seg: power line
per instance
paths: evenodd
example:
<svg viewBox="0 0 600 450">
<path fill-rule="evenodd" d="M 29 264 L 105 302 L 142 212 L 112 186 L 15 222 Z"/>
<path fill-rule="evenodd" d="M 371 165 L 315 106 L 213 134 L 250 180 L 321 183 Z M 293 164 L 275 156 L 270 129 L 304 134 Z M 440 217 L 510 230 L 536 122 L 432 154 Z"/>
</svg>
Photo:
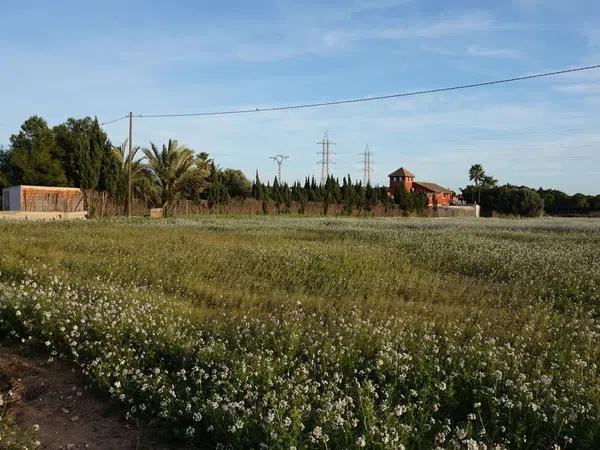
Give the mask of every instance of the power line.
<svg viewBox="0 0 600 450">
<path fill-rule="evenodd" d="M 115 119 L 100 123 L 100 125 L 105 125 L 113 123 L 129 118 L 129 114 Z"/>
<path fill-rule="evenodd" d="M 522 76 L 504 79 L 438 88 L 376 96 L 333 101 L 262 108 L 229 110 L 208 112 L 188 113 L 162 114 L 138 114 L 134 117 L 145 118 L 176 117 L 211 116 L 243 114 L 311 108 L 373 101 L 445 92 L 500 84 L 539 78 L 589 70 L 600 68 L 600 64 L 592 65 Z M 126 119 L 129 116 L 124 116 L 102 124 L 107 124 Z"/>
</svg>

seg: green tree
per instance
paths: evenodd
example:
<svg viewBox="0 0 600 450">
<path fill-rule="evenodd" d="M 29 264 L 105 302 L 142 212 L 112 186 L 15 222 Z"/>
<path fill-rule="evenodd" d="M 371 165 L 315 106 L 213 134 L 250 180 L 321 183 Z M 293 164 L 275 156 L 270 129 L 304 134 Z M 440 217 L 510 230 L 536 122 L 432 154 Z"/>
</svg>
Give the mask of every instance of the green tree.
<svg viewBox="0 0 600 450">
<path fill-rule="evenodd" d="M 372 187 L 370 183 L 367 183 L 367 185 L 365 189 L 365 208 L 367 211 L 371 211 L 374 206 L 378 203 L 377 194 L 376 190 Z"/>
<path fill-rule="evenodd" d="M 169 140 L 167 145 L 163 144 L 162 149 L 158 148 L 155 144 L 151 143 L 151 147 L 143 149 L 146 160 L 146 168 L 150 177 L 157 190 L 161 205 L 165 210 L 166 215 L 170 214 L 170 207 L 180 195 L 182 186 L 194 163 L 194 156 L 192 150 L 179 146 L 176 140 Z"/>
<path fill-rule="evenodd" d="M 407 212 L 409 208 L 409 200 L 408 198 L 409 194 L 404 184 L 402 183 L 397 183 L 396 190 L 394 196 L 394 201 L 398 206 L 401 211 Z"/>
<path fill-rule="evenodd" d="M 101 129 L 97 119 L 95 119 L 92 131 L 92 139 L 96 140 L 100 148 L 100 163 L 98 181 L 96 189 L 107 192 L 114 198 L 116 198 L 120 187 L 121 179 L 121 169 L 120 162 L 115 154 L 113 145 L 105 134 Z"/>
<path fill-rule="evenodd" d="M 11 182 L 7 174 L 8 160 L 9 155 L 8 150 L 0 146 L 0 189 L 10 186 Z"/>
<path fill-rule="evenodd" d="M 351 183 L 349 174 L 347 180 L 344 176 L 341 192 L 341 197 L 343 208 L 343 212 L 348 215 L 352 214 L 355 199 L 354 197 L 355 191 Z"/>
<path fill-rule="evenodd" d="M 63 124 L 54 127 L 57 145 L 60 149 L 60 157 L 63 163 L 69 184 L 85 189 L 97 189 L 100 182 L 102 163 L 107 164 L 106 170 L 117 171 L 116 161 L 112 161 L 112 147 L 106 135 L 101 129 L 97 120 L 86 117 L 82 119 L 70 118 Z M 102 191 L 108 185 L 112 191 L 116 188 L 113 178 L 118 174 L 114 172 L 110 173 L 103 170 Z"/>
<path fill-rule="evenodd" d="M 415 196 L 415 192 L 411 191 L 406 193 L 406 210 L 409 211 L 414 211 L 415 207 L 416 207 Z"/>
<path fill-rule="evenodd" d="M 223 183 L 222 176 L 222 171 L 215 166 L 214 162 L 211 162 L 210 177 L 210 186 L 208 190 L 208 198 L 210 208 L 217 204 L 225 204 L 230 201 L 230 197 L 228 192 L 226 188 Z"/>
<path fill-rule="evenodd" d="M 481 179 L 481 185 L 487 188 L 497 187 L 498 180 L 493 177 L 494 176 L 488 175 L 484 175 Z"/>
<path fill-rule="evenodd" d="M 475 185 L 479 187 L 478 191 L 479 193 L 478 199 L 478 203 L 480 202 L 481 194 L 480 182 L 483 180 L 486 175 L 482 165 L 480 164 L 475 164 L 470 167 L 469 172 L 469 179 L 475 183 Z"/>
<path fill-rule="evenodd" d="M 502 191 L 495 209 L 503 213 L 508 214 L 527 217 L 536 217 L 541 215 L 543 211 L 543 201 L 540 195 L 534 190 L 527 188 L 509 188 Z"/>
<path fill-rule="evenodd" d="M 209 189 L 212 165 L 212 160 L 206 152 L 202 152 L 197 155 L 194 158 L 193 164 L 182 182 L 181 190 L 184 197 L 189 200 L 197 202 L 204 198 L 207 191 Z"/>
<path fill-rule="evenodd" d="M 140 150 L 140 146 L 132 147 L 131 158 L 131 164 L 132 190 L 145 199 L 157 204 L 159 203 L 157 192 L 155 186 L 147 175 L 144 164 L 140 159 L 136 157 Z M 112 151 L 113 159 L 116 161 L 118 174 L 118 184 L 115 195 L 116 199 L 122 202 L 126 202 L 128 191 L 129 161 L 128 140 L 126 139 L 121 146 L 113 146 Z"/>
<path fill-rule="evenodd" d="M 99 179 L 97 187 L 98 190 L 108 192 L 112 198 L 118 199 L 119 190 L 121 186 L 121 169 L 120 162 L 116 157 L 112 143 L 107 140 L 102 147 L 101 161 L 100 168 Z"/>
<path fill-rule="evenodd" d="M 248 198 L 251 194 L 252 186 L 250 182 L 241 170 L 237 169 L 224 169 L 221 175 L 223 184 L 230 197 Z"/>
<path fill-rule="evenodd" d="M 588 198 L 589 197 L 584 194 L 580 193 L 575 193 L 572 197 L 575 209 L 579 212 L 587 212 L 590 208 L 590 202 Z"/>
<path fill-rule="evenodd" d="M 264 194 L 264 190 L 263 185 L 259 177 L 258 171 L 257 169 L 254 183 L 252 185 L 252 197 L 257 200 L 261 200 L 263 198 Z"/>
<path fill-rule="evenodd" d="M 24 122 L 19 133 L 12 135 L 10 139 L 11 147 L 6 157 L 5 174 L 12 184 L 23 184 L 53 186 L 66 186 L 68 182 L 60 157 L 60 149 L 57 145 L 54 133 L 48 126 L 45 120 L 38 116 L 32 116 Z"/>
<path fill-rule="evenodd" d="M 418 214 L 422 214 L 427 207 L 428 207 L 429 201 L 427 195 L 424 193 L 421 192 L 417 193 L 412 193 L 414 194 L 413 205 L 413 210 Z"/>
<path fill-rule="evenodd" d="M 298 198 L 299 206 L 298 213 L 300 214 L 304 214 L 306 209 L 307 202 L 307 198 L 306 193 L 302 190 L 300 190 L 298 194 Z"/>
</svg>

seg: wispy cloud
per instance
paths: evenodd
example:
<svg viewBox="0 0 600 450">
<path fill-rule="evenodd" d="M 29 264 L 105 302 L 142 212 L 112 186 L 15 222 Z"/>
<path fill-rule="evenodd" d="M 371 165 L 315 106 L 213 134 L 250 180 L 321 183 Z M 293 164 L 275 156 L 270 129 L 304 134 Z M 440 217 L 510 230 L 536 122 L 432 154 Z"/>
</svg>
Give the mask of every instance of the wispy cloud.
<svg viewBox="0 0 600 450">
<path fill-rule="evenodd" d="M 373 10 L 379 10 L 384 9 L 395 8 L 407 3 L 411 2 L 412 0 L 359 0 L 355 1 L 351 8 L 352 12 L 359 12 Z"/>
<path fill-rule="evenodd" d="M 497 58 L 516 59 L 521 56 L 520 52 L 516 50 L 508 48 L 488 48 L 477 45 L 470 45 L 467 49 L 467 53 L 472 56 Z"/>
<path fill-rule="evenodd" d="M 492 15 L 483 11 L 471 11 L 452 17 L 445 17 L 429 20 L 407 20 L 402 24 L 391 26 L 374 26 L 370 28 L 359 27 L 349 28 L 340 28 L 327 31 L 323 35 L 323 43 L 328 48 L 346 48 L 359 41 L 380 40 L 404 40 L 415 39 L 433 42 L 442 38 L 461 36 L 505 28 L 498 24 Z M 501 57 L 508 57 L 507 53 L 497 55 Z"/>
<path fill-rule="evenodd" d="M 492 15 L 486 12 L 480 11 L 476 11 L 466 13 L 456 17 L 441 18 L 430 22 L 425 22 L 419 24 L 385 28 L 376 33 L 378 37 L 390 39 L 417 38 L 422 38 L 433 39 L 476 32 L 490 31 L 495 25 L 495 21 Z"/>
<path fill-rule="evenodd" d="M 553 88 L 555 91 L 569 94 L 594 95 L 600 94 L 600 83 L 576 83 L 574 84 L 560 85 Z"/>
</svg>

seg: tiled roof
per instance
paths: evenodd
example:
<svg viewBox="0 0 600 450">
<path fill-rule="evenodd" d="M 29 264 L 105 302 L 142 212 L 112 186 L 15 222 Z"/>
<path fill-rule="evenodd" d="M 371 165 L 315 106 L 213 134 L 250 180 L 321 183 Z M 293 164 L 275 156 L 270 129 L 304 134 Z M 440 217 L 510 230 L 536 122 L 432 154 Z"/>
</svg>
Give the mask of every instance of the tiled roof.
<svg viewBox="0 0 600 450">
<path fill-rule="evenodd" d="M 452 191 L 439 185 L 435 183 L 419 181 L 413 181 L 413 185 L 419 185 L 432 192 L 447 193 L 452 193 Z"/>
<path fill-rule="evenodd" d="M 415 175 L 413 173 L 406 169 L 402 167 L 400 167 L 400 168 L 388 175 L 388 177 L 396 176 L 405 177 L 413 177 L 414 179 Z"/>
</svg>

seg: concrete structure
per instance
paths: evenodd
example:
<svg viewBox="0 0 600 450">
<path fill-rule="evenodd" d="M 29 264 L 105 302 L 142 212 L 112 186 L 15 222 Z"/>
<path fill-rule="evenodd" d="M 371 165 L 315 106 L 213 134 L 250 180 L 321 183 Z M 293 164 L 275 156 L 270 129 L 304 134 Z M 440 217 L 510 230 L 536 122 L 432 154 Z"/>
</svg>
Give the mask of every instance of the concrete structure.
<svg viewBox="0 0 600 450">
<path fill-rule="evenodd" d="M 83 192 L 78 188 L 18 185 L 3 189 L 2 194 L 2 210 L 11 212 L 46 213 L 84 213 L 84 199 Z"/>
<path fill-rule="evenodd" d="M 454 197 L 454 192 L 435 183 L 422 181 L 415 181 L 415 175 L 407 169 L 401 167 L 387 176 L 390 178 L 388 191 L 389 195 L 394 196 L 397 188 L 402 183 L 408 192 L 417 192 L 426 194 L 429 202 L 429 206 L 440 205 L 450 205 Z"/>
<path fill-rule="evenodd" d="M 146 216 L 152 218 L 160 218 L 164 217 L 164 208 L 150 208 Z"/>
<path fill-rule="evenodd" d="M 439 206 L 435 208 L 428 208 L 425 214 L 429 217 L 435 217 L 439 218 L 448 217 L 480 217 L 480 206 L 475 204 L 476 205 L 470 205 L 454 206 L 450 205 L 446 206 Z"/>
<path fill-rule="evenodd" d="M 0 220 L 5 219 L 36 221 L 51 221 L 62 220 L 85 219 L 87 218 L 87 211 L 73 212 L 39 212 L 17 211 L 0 211 Z"/>
</svg>

